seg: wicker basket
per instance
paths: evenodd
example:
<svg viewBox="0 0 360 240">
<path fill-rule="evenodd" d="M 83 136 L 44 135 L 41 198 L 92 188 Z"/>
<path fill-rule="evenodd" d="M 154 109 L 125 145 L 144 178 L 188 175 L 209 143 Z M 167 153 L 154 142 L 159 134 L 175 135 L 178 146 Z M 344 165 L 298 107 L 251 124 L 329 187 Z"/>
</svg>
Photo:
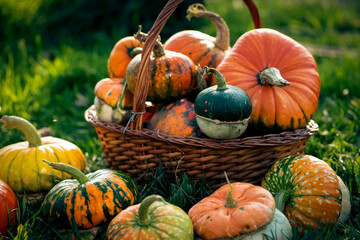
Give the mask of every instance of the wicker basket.
<svg viewBox="0 0 360 240">
<path fill-rule="evenodd" d="M 239 181 L 259 184 L 268 169 L 279 159 L 287 156 L 304 152 L 307 140 L 318 131 L 318 125 L 311 120 L 306 128 L 293 131 L 288 131 L 277 134 L 269 134 L 261 136 L 252 136 L 229 140 L 216 140 L 207 138 L 185 137 L 167 135 L 147 129 L 141 129 L 142 123 L 142 114 L 134 114 L 131 123 L 131 128 L 118 124 L 102 121 L 97 118 L 95 109 L 92 105 L 85 113 L 86 121 L 95 127 L 99 139 L 109 167 L 126 173 L 138 181 L 142 180 L 148 174 L 152 174 L 159 165 L 159 162 L 174 174 L 185 172 L 191 179 L 205 179 L 211 188 L 215 189 L 225 183 L 224 172 L 225 170 L 230 181 Z M 154 46 L 156 39 L 168 18 L 182 0 L 170 0 L 160 13 L 149 33 L 143 48 L 142 61 L 140 68 L 138 81 L 134 95 L 134 113 L 144 112 L 145 103 L 148 86 L 148 75 L 149 57 Z M 252 1 L 245 1 L 252 14 L 255 26 L 261 26 L 257 13 Z"/>
</svg>

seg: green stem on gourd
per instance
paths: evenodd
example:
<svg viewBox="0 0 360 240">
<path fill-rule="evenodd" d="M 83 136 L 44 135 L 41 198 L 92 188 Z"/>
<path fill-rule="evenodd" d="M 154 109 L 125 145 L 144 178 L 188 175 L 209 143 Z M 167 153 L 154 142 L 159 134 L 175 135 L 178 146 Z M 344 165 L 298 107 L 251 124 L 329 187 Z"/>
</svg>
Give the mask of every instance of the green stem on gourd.
<svg viewBox="0 0 360 240">
<path fill-rule="evenodd" d="M 282 212 L 284 209 L 286 205 L 289 200 L 290 196 L 290 193 L 287 191 L 280 191 L 276 193 L 274 197 L 275 201 L 276 208 Z"/>
<path fill-rule="evenodd" d="M 217 30 L 216 38 L 215 42 L 215 46 L 219 48 L 224 51 L 228 50 L 230 46 L 230 32 L 228 27 L 225 21 L 217 14 L 206 9 L 205 6 L 199 3 L 195 3 L 195 4 L 190 5 L 187 10 L 187 16 L 186 16 L 190 21 L 191 17 L 196 17 L 201 18 L 206 17 L 210 19 L 212 23 L 216 26 Z"/>
<path fill-rule="evenodd" d="M 228 89 L 224 76 L 217 70 L 214 68 L 210 68 L 206 66 L 205 65 L 205 70 L 206 74 L 213 73 L 215 75 L 215 79 L 217 84 L 217 90 L 224 90 Z"/>
<path fill-rule="evenodd" d="M 263 70 L 259 75 L 260 84 L 270 86 L 282 87 L 290 85 L 290 83 L 282 77 L 280 72 L 277 68 L 273 67 L 271 67 Z"/>
<path fill-rule="evenodd" d="M 165 201 L 161 196 L 157 195 L 151 195 L 147 197 L 141 202 L 138 212 L 139 218 L 139 224 L 142 226 L 146 226 L 148 225 L 150 221 L 148 212 L 150 205 L 156 201 L 158 201 L 165 202 Z"/>
<path fill-rule="evenodd" d="M 51 166 L 53 169 L 68 173 L 80 183 L 80 185 L 85 183 L 89 181 L 90 179 L 82 172 L 78 169 L 71 165 L 66 164 L 62 163 L 56 163 L 43 160 L 43 162 L 44 162 Z"/>
<path fill-rule="evenodd" d="M 36 129 L 30 122 L 25 119 L 15 116 L 9 116 L 5 115 L 0 119 L 0 123 L 1 123 L 10 128 L 11 128 L 17 129 L 23 132 L 29 144 L 29 147 L 37 147 L 41 145 L 43 145 L 40 134 L 38 133 Z"/>
<path fill-rule="evenodd" d="M 231 185 L 226 173 L 227 172 L 224 172 L 227 183 L 230 187 L 230 190 L 228 194 L 227 199 L 225 206 L 227 208 L 232 208 L 236 207 L 236 203 L 233 197 L 233 190 L 232 185 Z"/>
</svg>

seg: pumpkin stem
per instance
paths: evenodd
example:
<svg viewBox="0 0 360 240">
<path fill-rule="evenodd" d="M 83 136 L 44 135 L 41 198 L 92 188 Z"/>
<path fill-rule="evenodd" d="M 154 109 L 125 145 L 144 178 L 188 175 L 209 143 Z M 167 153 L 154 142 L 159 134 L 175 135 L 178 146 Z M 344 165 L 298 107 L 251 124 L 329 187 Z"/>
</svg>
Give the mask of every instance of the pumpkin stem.
<svg viewBox="0 0 360 240">
<path fill-rule="evenodd" d="M 44 162 L 51 166 L 53 169 L 68 173 L 69 174 L 78 181 L 80 185 L 83 184 L 84 184 L 90 180 L 85 174 L 78 169 L 71 165 L 66 164 L 62 163 L 56 163 L 47 161 L 43 159 L 43 163 Z"/>
<path fill-rule="evenodd" d="M 11 128 L 17 129 L 23 132 L 29 144 L 29 147 L 37 147 L 41 145 L 43 145 L 40 134 L 39 134 L 34 126 L 30 122 L 25 119 L 15 116 L 9 116 L 5 115 L 0 119 L 0 123 L 1 123 L 10 128 Z"/>
<path fill-rule="evenodd" d="M 151 204 L 156 201 L 160 201 L 166 203 L 164 199 L 161 196 L 157 195 L 151 195 L 145 198 L 144 198 L 140 205 L 138 212 L 139 218 L 139 224 L 142 226 L 148 226 L 150 221 L 148 211 Z"/>
<path fill-rule="evenodd" d="M 234 208 L 236 205 L 236 203 L 232 195 L 233 195 L 233 189 L 231 184 L 227 176 L 226 172 L 224 172 L 227 183 L 230 187 L 230 190 L 228 194 L 227 199 L 225 206 L 227 208 Z"/>
<path fill-rule="evenodd" d="M 277 68 L 271 67 L 263 70 L 259 75 L 259 79 L 261 84 L 264 85 L 280 87 L 288 86 L 291 84 L 281 76 L 280 72 Z"/>
<path fill-rule="evenodd" d="M 280 191 L 276 193 L 274 198 L 275 200 L 275 202 L 276 208 L 282 212 L 284 210 L 285 206 L 289 200 L 290 196 L 290 194 L 286 191 Z"/>
<path fill-rule="evenodd" d="M 165 51 L 163 46 L 161 42 L 160 36 L 159 35 L 155 43 L 154 50 L 153 48 L 154 57 L 157 58 L 161 57 L 165 55 Z M 134 35 L 135 38 L 141 42 L 145 42 L 148 36 L 149 35 L 141 31 L 142 28 L 140 24 L 138 32 Z"/>
<path fill-rule="evenodd" d="M 205 71 L 207 74 L 212 73 L 215 75 L 215 79 L 217 84 L 217 90 L 224 90 L 228 89 L 224 76 L 217 70 L 214 68 L 210 68 L 206 66 L 205 67 Z"/>
<path fill-rule="evenodd" d="M 206 9 L 205 6 L 199 3 L 195 3 L 195 4 L 190 5 L 187 10 L 187 14 L 186 18 L 189 20 L 193 17 L 197 17 L 199 18 L 206 17 L 210 19 L 212 23 L 216 26 L 217 30 L 216 38 L 215 42 L 215 46 L 219 48 L 224 51 L 228 50 L 230 46 L 230 32 L 228 27 L 225 21 L 217 14 Z"/>
</svg>

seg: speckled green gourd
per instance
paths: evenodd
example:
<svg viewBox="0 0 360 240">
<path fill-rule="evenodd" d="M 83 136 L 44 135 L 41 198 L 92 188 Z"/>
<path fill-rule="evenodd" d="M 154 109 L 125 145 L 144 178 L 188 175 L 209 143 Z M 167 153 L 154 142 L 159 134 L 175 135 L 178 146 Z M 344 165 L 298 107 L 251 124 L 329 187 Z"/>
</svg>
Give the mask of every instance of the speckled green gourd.
<svg viewBox="0 0 360 240">
<path fill-rule="evenodd" d="M 148 239 L 179 240 L 192 240 L 194 237 L 193 226 L 190 217 L 180 208 L 172 204 L 168 203 L 159 195 L 151 195 L 147 197 L 139 204 L 131 206 L 119 213 L 110 223 L 107 230 L 107 239 L 112 240 L 139 239 L 144 240 Z"/>
</svg>

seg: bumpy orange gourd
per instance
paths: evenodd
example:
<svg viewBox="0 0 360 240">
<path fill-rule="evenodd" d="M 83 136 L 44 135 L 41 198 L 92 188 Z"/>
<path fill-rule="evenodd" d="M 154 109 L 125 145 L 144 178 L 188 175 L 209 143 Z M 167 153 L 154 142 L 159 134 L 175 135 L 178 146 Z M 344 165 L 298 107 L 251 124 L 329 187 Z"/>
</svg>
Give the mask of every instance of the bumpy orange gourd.
<svg viewBox="0 0 360 240">
<path fill-rule="evenodd" d="M 302 232 L 309 228 L 320 228 L 324 225 L 331 225 L 338 221 L 344 222 L 348 219 L 351 207 L 349 191 L 343 182 L 326 162 L 310 155 L 295 155 L 281 159 L 273 165 L 266 175 L 262 183 L 263 187 L 271 192 L 275 198 L 276 202 L 276 207 L 286 215 L 292 225 Z"/>
<path fill-rule="evenodd" d="M 249 31 L 241 36 L 237 41 L 229 53 L 220 64 L 217 68 L 224 76 L 227 79 L 227 83 L 241 88 L 250 96 L 252 103 L 253 109 L 249 124 L 249 128 L 256 129 L 260 132 L 273 131 L 291 130 L 305 127 L 313 116 L 317 108 L 320 91 L 320 78 L 317 69 L 316 63 L 312 55 L 306 48 L 289 37 L 275 30 L 262 28 Z"/>
<path fill-rule="evenodd" d="M 150 58 L 150 68 L 149 87 L 147 95 L 147 100 L 153 103 L 163 104 L 171 102 L 182 98 L 195 88 L 195 65 L 191 59 L 183 54 L 172 51 L 164 50 L 162 44 L 158 41 L 157 41 L 154 48 L 152 56 Z M 134 93 L 141 62 L 141 54 L 137 54 L 131 61 L 128 66 L 126 74 L 126 79 L 129 89 Z M 143 37 L 144 33 L 139 32 L 137 36 Z"/>
<path fill-rule="evenodd" d="M 147 128 L 154 131 L 158 131 L 161 133 L 178 136 L 182 136 L 184 137 L 188 136 L 199 137 L 200 135 L 200 129 L 196 121 L 196 115 L 194 111 L 194 105 L 192 102 L 185 100 L 180 100 L 173 103 L 169 104 L 165 106 L 153 114 L 148 124 Z"/>
<path fill-rule="evenodd" d="M 187 18 L 196 17 L 202 18 L 203 17 L 209 18 L 217 28 L 217 34 L 215 38 L 207 34 L 193 30 L 187 30 L 181 31 L 173 35 L 165 42 L 164 47 L 165 49 L 182 53 L 191 58 L 196 65 L 212 67 L 216 67 L 224 58 L 226 51 L 228 51 L 230 47 L 230 35 L 228 27 L 225 21 L 217 14 L 208 10 L 201 4 L 197 3 L 189 6 Z"/>
<path fill-rule="evenodd" d="M 0 168 L 0 179 L 4 180 L 14 191 L 19 193 L 39 192 L 48 191 L 58 182 L 56 181 L 72 177 L 69 174 L 63 173 L 53 169 L 42 161 L 44 159 L 53 162 L 62 162 L 73 166 L 82 171 L 84 171 L 86 164 L 86 160 L 84 155 L 80 148 L 68 141 L 53 137 L 41 137 L 32 124 L 28 121 L 22 118 L 14 116 L 3 116 L 0 120 L 0 122 L 10 128 L 20 129 L 26 137 L 27 141 L 13 144 L 3 147 L 0 151 L 0 157 L 1 161 Z"/>
<path fill-rule="evenodd" d="M 126 70 L 127 66 L 133 57 L 141 51 L 141 43 L 136 39 L 132 36 L 128 36 L 121 39 L 116 43 L 111 52 L 107 63 L 108 71 L 110 78 L 121 78 L 125 77 L 126 73 Z"/>
<path fill-rule="evenodd" d="M 195 232 L 204 239 L 238 239 L 238 237 L 258 232 L 270 223 L 273 219 L 275 212 L 275 201 L 270 192 L 263 188 L 249 183 L 245 183 L 235 182 L 236 183 L 227 184 L 221 187 L 208 197 L 205 198 L 193 206 L 188 213 L 193 223 Z"/>
</svg>

